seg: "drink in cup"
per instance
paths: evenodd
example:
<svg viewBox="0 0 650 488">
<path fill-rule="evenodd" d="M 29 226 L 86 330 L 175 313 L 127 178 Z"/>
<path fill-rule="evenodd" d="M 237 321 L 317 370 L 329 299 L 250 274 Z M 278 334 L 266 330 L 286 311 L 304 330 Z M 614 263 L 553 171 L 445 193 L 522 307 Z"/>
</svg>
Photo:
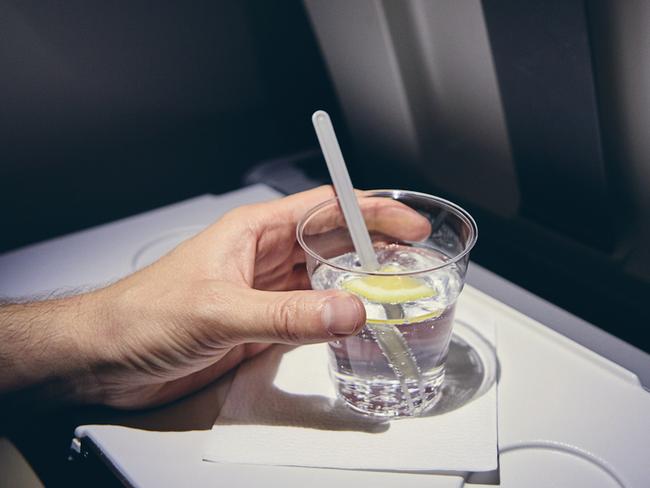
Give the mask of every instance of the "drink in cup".
<svg viewBox="0 0 650 488">
<path fill-rule="evenodd" d="M 477 227 L 471 216 L 455 204 L 427 194 L 398 190 L 378 190 L 364 193 L 358 200 L 380 265 L 378 270 L 369 272 L 362 269 L 336 198 L 325 202 L 308 212 L 297 227 L 298 239 L 306 254 L 307 268 L 313 288 L 320 290 L 336 288 L 355 294 L 363 301 L 368 319 L 359 335 L 330 342 L 331 370 L 338 394 L 353 409 L 372 415 L 392 417 L 423 414 L 437 402 L 445 372 L 445 364 L 452 332 L 456 300 L 463 287 L 470 251 L 477 239 Z"/>
</svg>

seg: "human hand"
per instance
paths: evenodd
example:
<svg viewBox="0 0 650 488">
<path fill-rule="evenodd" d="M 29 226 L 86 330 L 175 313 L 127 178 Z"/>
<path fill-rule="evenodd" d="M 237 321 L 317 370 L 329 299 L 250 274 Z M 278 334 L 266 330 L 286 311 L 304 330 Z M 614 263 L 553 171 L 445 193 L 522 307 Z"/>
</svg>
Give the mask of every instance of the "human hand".
<svg viewBox="0 0 650 488">
<path fill-rule="evenodd" d="M 221 219 L 150 266 L 106 288 L 76 298 L 74 328 L 75 354 L 89 373 L 80 382 L 77 400 L 123 408 L 147 407 L 170 401 L 202 387 L 247 358 L 260 352 L 273 343 L 301 344 L 327 341 L 358 333 L 365 323 L 365 309 L 357 297 L 338 290 L 310 291 L 303 252 L 295 238 L 296 224 L 308 209 L 333 196 L 332 187 L 322 187 L 272 202 L 241 207 L 226 214 Z M 383 230 L 399 229 L 400 237 L 415 240 L 428 234 L 430 223 L 416 212 L 398 203 L 377 199 L 377 206 L 391 206 L 388 212 L 374 214 L 376 229 Z"/>
</svg>

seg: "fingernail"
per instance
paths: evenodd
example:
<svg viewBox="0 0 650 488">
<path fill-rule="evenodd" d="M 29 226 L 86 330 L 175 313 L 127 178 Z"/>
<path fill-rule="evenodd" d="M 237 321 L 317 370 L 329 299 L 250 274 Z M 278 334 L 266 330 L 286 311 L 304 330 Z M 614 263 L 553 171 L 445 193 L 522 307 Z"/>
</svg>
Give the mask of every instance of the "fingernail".
<svg viewBox="0 0 650 488">
<path fill-rule="evenodd" d="M 363 306 L 354 297 L 337 297 L 329 299 L 322 308 L 322 317 L 323 323 L 329 332 L 336 335 L 349 335 L 353 333 L 363 320 Z"/>
</svg>

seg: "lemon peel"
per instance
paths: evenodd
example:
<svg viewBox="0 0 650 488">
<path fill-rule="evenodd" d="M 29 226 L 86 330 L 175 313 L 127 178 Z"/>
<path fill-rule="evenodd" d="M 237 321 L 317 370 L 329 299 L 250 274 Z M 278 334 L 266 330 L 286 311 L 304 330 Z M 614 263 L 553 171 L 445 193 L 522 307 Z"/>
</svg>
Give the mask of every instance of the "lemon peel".
<svg viewBox="0 0 650 488">
<path fill-rule="evenodd" d="M 343 289 L 376 303 L 398 304 L 399 303 L 410 302 L 432 297 L 436 295 L 436 291 L 425 283 L 422 279 L 407 276 L 373 275 L 374 276 L 356 277 L 346 281 L 342 285 Z M 379 270 L 383 272 L 392 272 L 399 271 L 399 268 L 392 266 L 387 266 Z"/>
<path fill-rule="evenodd" d="M 414 317 L 403 318 L 399 319 L 373 319 L 369 318 L 365 321 L 370 324 L 383 324 L 400 325 L 417 323 L 425 321 L 434 319 L 438 317 L 442 314 L 444 310 L 440 309 L 435 311 Z"/>
</svg>

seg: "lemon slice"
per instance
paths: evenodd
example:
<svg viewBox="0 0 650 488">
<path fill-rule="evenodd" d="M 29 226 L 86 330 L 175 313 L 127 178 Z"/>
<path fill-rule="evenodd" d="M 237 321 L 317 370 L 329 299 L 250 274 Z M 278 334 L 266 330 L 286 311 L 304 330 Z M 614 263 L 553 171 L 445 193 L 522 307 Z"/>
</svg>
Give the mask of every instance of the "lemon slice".
<svg viewBox="0 0 650 488">
<path fill-rule="evenodd" d="M 350 292 L 376 303 L 385 303 L 394 304 L 420 300 L 426 298 L 432 297 L 436 295 L 436 291 L 432 288 L 428 286 L 420 279 L 407 276 L 392 276 L 388 275 L 384 276 L 370 276 L 350 279 L 342 284 L 342 288 Z M 393 267 L 382 268 L 381 272 L 399 271 Z"/>
<path fill-rule="evenodd" d="M 444 309 L 440 309 L 421 315 L 413 317 L 409 317 L 400 319 L 379 319 L 367 318 L 367 324 L 386 324 L 397 325 L 412 324 L 426 321 L 435 319 L 439 317 L 443 313 Z"/>
</svg>

